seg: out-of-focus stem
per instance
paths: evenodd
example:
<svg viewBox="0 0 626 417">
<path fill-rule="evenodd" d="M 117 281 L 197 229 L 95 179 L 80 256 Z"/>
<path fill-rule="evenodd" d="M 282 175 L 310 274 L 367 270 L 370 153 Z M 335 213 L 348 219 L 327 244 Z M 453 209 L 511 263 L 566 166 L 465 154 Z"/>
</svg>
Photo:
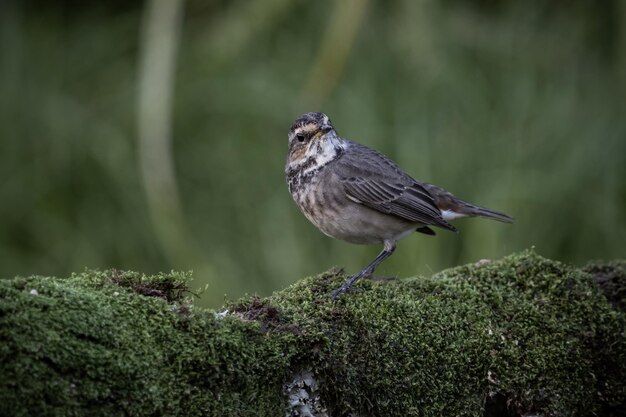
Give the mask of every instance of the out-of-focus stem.
<svg viewBox="0 0 626 417">
<path fill-rule="evenodd" d="M 318 111 L 320 106 L 333 91 L 341 76 L 351 49 L 365 17 L 365 13 L 369 0 L 343 0 L 335 2 L 335 8 L 320 44 L 316 58 L 301 95 L 299 102 L 309 107 L 313 111 Z"/>
<path fill-rule="evenodd" d="M 188 231 L 184 217 L 175 173 L 171 141 L 172 97 L 174 87 L 177 47 L 179 42 L 183 5 L 183 0 L 149 0 L 146 5 L 141 43 L 141 59 L 139 69 L 138 115 L 138 151 L 141 178 L 146 195 L 153 229 L 161 247 L 171 263 L 177 268 L 190 269 L 194 268 L 197 274 L 213 276 L 211 269 L 195 244 Z"/>
</svg>

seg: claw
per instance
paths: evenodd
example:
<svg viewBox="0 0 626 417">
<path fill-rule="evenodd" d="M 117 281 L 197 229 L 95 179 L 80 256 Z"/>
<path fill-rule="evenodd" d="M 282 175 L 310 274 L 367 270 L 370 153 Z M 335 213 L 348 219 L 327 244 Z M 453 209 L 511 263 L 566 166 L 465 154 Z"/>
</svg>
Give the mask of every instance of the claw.
<svg viewBox="0 0 626 417">
<path fill-rule="evenodd" d="M 396 281 L 399 279 L 396 277 L 392 277 L 376 276 L 371 275 L 364 277 L 365 278 L 372 281 L 387 282 Z"/>
<path fill-rule="evenodd" d="M 343 294 L 345 293 L 352 292 L 359 292 L 364 290 L 364 288 L 359 287 L 355 287 L 343 285 L 342 286 L 338 288 L 331 293 L 331 297 L 334 301 L 335 300 Z"/>
<path fill-rule="evenodd" d="M 391 255 L 396 248 L 395 241 L 389 240 L 384 240 L 384 248 L 379 254 L 371 263 L 358 273 L 345 281 L 342 286 L 335 290 L 331 295 L 334 301 L 342 294 L 348 291 L 357 280 L 363 277 L 369 277 L 374 271 L 377 265 L 381 263 L 383 260 Z"/>
</svg>

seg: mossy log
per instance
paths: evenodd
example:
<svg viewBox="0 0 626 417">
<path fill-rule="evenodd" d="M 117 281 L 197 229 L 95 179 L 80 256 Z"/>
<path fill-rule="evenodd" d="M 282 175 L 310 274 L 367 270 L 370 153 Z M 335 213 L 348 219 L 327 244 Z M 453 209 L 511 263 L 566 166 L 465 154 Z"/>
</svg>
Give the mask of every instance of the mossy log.
<svg viewBox="0 0 626 417">
<path fill-rule="evenodd" d="M 298 416 L 506 416 L 529 415 L 555 416 L 624 415 L 626 406 L 626 344 L 625 315 L 626 261 L 596 264 L 580 269 L 542 258 L 530 250 L 495 261 L 462 266 L 432 276 L 386 282 L 364 280 L 356 286 L 360 289 L 332 302 L 328 294 L 346 278 L 339 271 L 332 271 L 300 281 L 268 298 L 247 297 L 216 312 L 192 306 L 185 291 L 188 275 L 175 273 L 152 276 L 116 271 L 88 271 L 65 278 L 33 277 L 0 280 L 0 415 L 15 416 Z"/>
</svg>

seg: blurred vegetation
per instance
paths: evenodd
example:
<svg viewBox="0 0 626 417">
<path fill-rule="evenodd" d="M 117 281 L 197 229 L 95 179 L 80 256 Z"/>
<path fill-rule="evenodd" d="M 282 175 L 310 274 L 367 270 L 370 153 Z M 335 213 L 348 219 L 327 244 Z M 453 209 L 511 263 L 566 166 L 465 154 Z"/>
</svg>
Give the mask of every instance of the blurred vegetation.
<svg viewBox="0 0 626 417">
<path fill-rule="evenodd" d="M 283 177 L 287 130 L 295 116 L 308 111 L 328 112 L 340 134 L 384 151 L 416 178 L 438 184 L 472 202 L 505 211 L 518 219 L 514 226 L 479 220 L 459 220 L 460 235 L 440 232 L 436 238 L 415 235 L 401 242 L 395 255 L 377 270 L 382 275 L 424 275 L 463 262 L 495 257 L 533 245 L 545 256 L 579 264 L 589 259 L 623 257 L 626 228 L 626 3 L 619 1 L 405 1 L 386 3 L 365 0 L 305 2 L 284 0 L 167 2 L 3 1 L 0 10 L 0 276 L 66 274 L 86 268 L 130 268 L 148 273 L 173 269 L 195 270 L 195 286 L 210 285 L 200 304 L 214 305 L 247 292 L 265 295 L 297 279 L 339 264 L 354 272 L 377 254 L 378 247 L 359 247 L 327 238 L 307 222 L 290 199 Z"/>
</svg>

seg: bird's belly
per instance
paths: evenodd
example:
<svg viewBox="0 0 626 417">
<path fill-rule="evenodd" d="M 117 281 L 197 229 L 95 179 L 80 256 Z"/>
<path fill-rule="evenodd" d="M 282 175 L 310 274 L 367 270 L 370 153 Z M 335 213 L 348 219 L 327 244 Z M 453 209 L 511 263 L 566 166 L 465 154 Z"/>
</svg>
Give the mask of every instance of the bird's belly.
<svg viewBox="0 0 626 417">
<path fill-rule="evenodd" d="M 398 240 L 414 232 L 417 225 L 389 216 L 383 215 L 366 207 L 361 207 L 366 210 L 361 210 L 351 207 L 343 212 L 335 215 L 316 219 L 313 223 L 317 225 L 325 234 L 335 238 L 358 244 L 378 244 L 390 239 L 394 240 Z"/>
<path fill-rule="evenodd" d="M 325 187 L 311 187 L 308 191 L 299 196 L 293 195 L 305 216 L 325 234 L 331 237 L 357 244 L 378 244 L 390 239 L 398 240 L 414 232 L 419 224 L 401 219 L 395 216 L 384 214 L 349 200 L 343 192 L 330 190 Z"/>
</svg>

